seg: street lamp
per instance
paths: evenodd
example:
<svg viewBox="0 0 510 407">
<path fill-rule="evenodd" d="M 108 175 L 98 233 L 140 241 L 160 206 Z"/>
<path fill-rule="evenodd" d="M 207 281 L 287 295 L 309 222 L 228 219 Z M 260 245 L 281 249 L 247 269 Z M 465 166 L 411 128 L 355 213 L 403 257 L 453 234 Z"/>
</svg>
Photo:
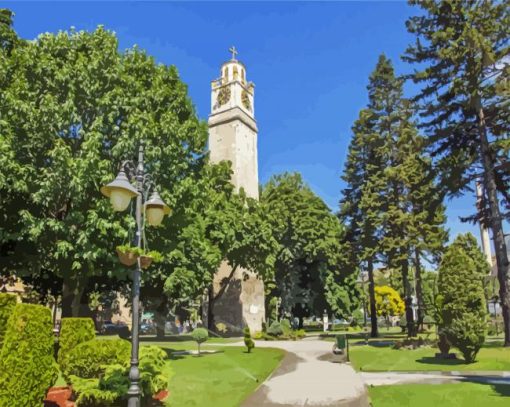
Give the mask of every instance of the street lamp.
<svg viewBox="0 0 510 407">
<path fill-rule="evenodd" d="M 149 199 L 144 204 L 144 200 L 153 182 L 147 182 L 148 174 L 145 173 L 143 162 L 144 147 L 140 144 L 137 165 L 130 161 L 123 162 L 120 170 L 115 180 L 100 189 L 102 194 L 110 198 L 111 205 L 115 211 L 124 211 L 129 205 L 132 198 L 136 196 L 136 205 L 135 216 L 137 229 L 136 233 L 135 244 L 138 248 L 142 248 L 143 225 L 142 220 L 142 210 L 144 209 L 147 220 L 150 224 L 155 226 L 160 224 L 165 214 L 170 213 L 170 209 L 162 200 L 155 189 Z M 141 262 L 140 255 L 137 259 L 137 266 L 133 274 L 132 313 L 132 336 L 131 365 L 129 373 L 130 385 L 128 392 L 128 407 L 140 407 L 141 390 L 139 385 L 140 375 L 138 366 L 139 362 L 138 356 L 139 352 L 139 307 Z M 133 175 L 136 182 L 134 187 L 126 175 Z"/>
</svg>

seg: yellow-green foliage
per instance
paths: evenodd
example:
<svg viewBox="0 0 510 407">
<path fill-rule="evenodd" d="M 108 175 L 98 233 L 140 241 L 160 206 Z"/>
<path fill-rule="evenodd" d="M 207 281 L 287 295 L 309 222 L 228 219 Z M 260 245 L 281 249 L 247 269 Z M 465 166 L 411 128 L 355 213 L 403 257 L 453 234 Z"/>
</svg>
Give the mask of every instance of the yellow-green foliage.
<svg viewBox="0 0 510 407">
<path fill-rule="evenodd" d="M 59 338 L 59 342 L 58 361 L 61 371 L 66 371 L 70 352 L 78 345 L 91 340 L 95 338 L 95 331 L 93 322 L 91 318 L 63 318 L 62 320 Z"/>
<path fill-rule="evenodd" d="M 77 407 L 91 407 L 108 406 L 126 397 L 130 382 L 128 375 L 129 373 L 128 358 L 121 363 L 116 363 L 103 366 L 103 372 L 97 378 L 84 378 L 73 375 L 69 377 L 75 393 L 77 397 Z M 167 388 L 168 382 L 168 369 L 165 365 L 167 356 L 165 351 L 156 346 L 143 346 L 140 350 L 139 364 L 140 376 L 140 385 L 142 392 L 142 405 L 147 405 L 146 401 L 150 399 L 156 393 Z"/>
<path fill-rule="evenodd" d="M 11 294 L 4 293 L 0 293 L 0 353 L 2 348 L 3 339 L 7 325 L 7 322 L 17 302 L 16 296 Z"/>
<path fill-rule="evenodd" d="M 106 365 L 119 364 L 127 367 L 129 364 L 131 346 L 128 341 L 121 339 L 104 340 L 98 339 L 94 339 L 89 341 L 81 343 L 69 352 L 65 370 L 63 371 L 64 377 L 68 378 L 72 375 L 82 378 L 97 378 L 104 373 Z"/>
<path fill-rule="evenodd" d="M 398 292 L 392 288 L 388 286 L 375 286 L 375 291 L 376 311 L 379 316 L 397 316 L 402 315 L 405 309 L 405 305 Z"/>
<path fill-rule="evenodd" d="M 55 381 L 58 375 L 58 368 L 53 356 L 54 348 L 54 338 L 52 328 L 52 317 L 49 309 L 40 305 L 26 304 L 17 304 L 8 322 L 4 340 L 4 344 L 0 356 L 1 363 L 0 376 L 0 406 L 17 407 L 40 407 L 48 389 Z"/>
</svg>

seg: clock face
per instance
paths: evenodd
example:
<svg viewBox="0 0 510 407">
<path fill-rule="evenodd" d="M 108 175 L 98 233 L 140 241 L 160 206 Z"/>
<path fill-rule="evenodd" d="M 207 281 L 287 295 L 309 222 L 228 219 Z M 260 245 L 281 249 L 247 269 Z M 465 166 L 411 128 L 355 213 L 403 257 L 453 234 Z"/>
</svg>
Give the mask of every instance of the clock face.
<svg viewBox="0 0 510 407">
<path fill-rule="evenodd" d="M 243 90 L 241 98 L 244 106 L 247 110 L 251 111 L 251 102 L 248 93 L 244 90 Z"/>
<path fill-rule="evenodd" d="M 225 104 L 229 101 L 231 96 L 231 92 L 230 87 L 223 87 L 219 92 L 218 94 L 217 101 L 218 106 L 221 106 Z"/>
</svg>

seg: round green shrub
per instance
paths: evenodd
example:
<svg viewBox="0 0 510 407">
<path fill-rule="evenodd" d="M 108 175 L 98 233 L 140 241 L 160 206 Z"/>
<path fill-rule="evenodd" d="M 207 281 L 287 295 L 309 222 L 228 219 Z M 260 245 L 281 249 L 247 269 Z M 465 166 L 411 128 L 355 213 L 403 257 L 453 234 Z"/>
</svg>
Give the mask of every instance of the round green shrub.
<svg viewBox="0 0 510 407">
<path fill-rule="evenodd" d="M 67 371 L 67 363 L 71 350 L 81 343 L 89 341 L 95 338 L 95 331 L 94 324 L 91 318 L 63 318 L 61 322 L 61 327 L 59 337 L 59 342 L 58 361 L 61 371 Z"/>
<path fill-rule="evenodd" d="M 41 406 L 48 389 L 55 381 L 58 375 L 58 368 L 53 356 L 54 340 L 52 325 L 52 316 L 49 309 L 40 305 L 28 304 L 16 304 L 8 321 L 4 339 L 4 344 L 0 356 L 1 363 L 0 376 L 0 406 L 19 407 L 35 407 Z"/>
<path fill-rule="evenodd" d="M 8 320 L 13 311 L 14 307 L 15 307 L 17 302 L 17 298 L 15 295 L 6 293 L 0 293 L 0 352 L 2 348 L 3 339 L 7 325 Z"/>
<path fill-rule="evenodd" d="M 278 321 L 274 321 L 267 330 L 267 333 L 272 336 L 279 336 L 283 334 L 283 330 L 281 325 Z"/>
<path fill-rule="evenodd" d="M 65 368 L 62 372 L 64 376 L 67 380 L 72 375 L 82 378 L 98 378 L 104 371 L 106 365 L 119 364 L 128 368 L 130 359 L 131 343 L 123 339 L 94 339 L 78 345 L 73 349 L 69 353 Z"/>
<path fill-rule="evenodd" d="M 207 329 L 203 328 L 197 328 L 195 329 L 194 329 L 191 335 L 193 340 L 198 343 L 198 353 L 200 356 L 200 346 L 203 342 L 207 341 L 209 335 Z"/>
</svg>

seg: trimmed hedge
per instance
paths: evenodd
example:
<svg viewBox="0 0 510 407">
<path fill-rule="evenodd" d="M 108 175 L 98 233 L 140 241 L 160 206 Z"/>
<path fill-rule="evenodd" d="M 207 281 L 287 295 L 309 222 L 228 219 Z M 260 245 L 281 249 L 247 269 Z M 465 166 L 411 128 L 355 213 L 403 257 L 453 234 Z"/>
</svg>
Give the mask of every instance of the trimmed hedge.
<svg viewBox="0 0 510 407">
<path fill-rule="evenodd" d="M 95 333 L 94 324 L 91 318 L 62 318 L 61 327 L 59 337 L 59 342 L 58 361 L 61 371 L 66 371 L 70 352 L 78 345 L 91 340 L 95 338 Z"/>
<path fill-rule="evenodd" d="M 243 331 L 244 331 L 244 343 L 247 348 L 247 352 L 251 354 L 251 350 L 255 347 L 255 344 L 251 337 L 251 335 L 249 327 L 245 327 Z"/>
<path fill-rule="evenodd" d="M 17 298 L 15 295 L 6 293 L 0 293 L 0 353 L 2 348 L 3 339 L 7 325 L 8 320 L 13 311 L 13 310 L 17 303 Z"/>
<path fill-rule="evenodd" d="M 84 379 L 100 377 L 104 373 L 106 365 L 118 364 L 127 368 L 129 364 L 131 349 L 131 345 L 128 341 L 121 339 L 95 339 L 81 343 L 69 352 L 65 368 L 62 372 L 67 381 L 71 375 L 77 376 Z"/>
<path fill-rule="evenodd" d="M 52 316 L 49 309 L 40 305 L 26 304 L 17 304 L 8 322 L 4 340 L 4 344 L 0 356 L 1 363 L 0 376 L 0 406 L 19 407 L 38 407 L 42 405 L 47 391 L 58 377 L 58 368 L 53 356 L 54 338 L 52 328 Z"/>
</svg>

